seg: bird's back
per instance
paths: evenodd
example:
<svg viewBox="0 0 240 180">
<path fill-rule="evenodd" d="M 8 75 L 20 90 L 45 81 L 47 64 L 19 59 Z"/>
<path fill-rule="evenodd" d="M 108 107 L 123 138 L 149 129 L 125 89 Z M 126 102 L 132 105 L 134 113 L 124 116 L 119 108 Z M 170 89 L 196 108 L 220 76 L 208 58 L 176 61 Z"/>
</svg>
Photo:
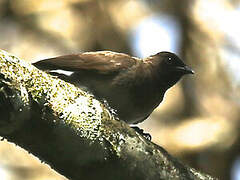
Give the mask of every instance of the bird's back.
<svg viewBox="0 0 240 180">
<path fill-rule="evenodd" d="M 61 70 L 72 71 L 78 72 L 82 70 L 91 71 L 96 71 L 101 74 L 106 74 L 114 72 L 117 72 L 122 70 L 127 69 L 135 65 L 139 59 L 128 55 L 123 53 L 119 53 L 108 51 L 99 51 L 97 52 L 90 52 L 75 54 L 70 55 L 60 56 L 53 58 L 46 59 L 35 62 L 33 65 L 42 70 L 48 70 L 46 71 L 61 69 Z"/>
</svg>

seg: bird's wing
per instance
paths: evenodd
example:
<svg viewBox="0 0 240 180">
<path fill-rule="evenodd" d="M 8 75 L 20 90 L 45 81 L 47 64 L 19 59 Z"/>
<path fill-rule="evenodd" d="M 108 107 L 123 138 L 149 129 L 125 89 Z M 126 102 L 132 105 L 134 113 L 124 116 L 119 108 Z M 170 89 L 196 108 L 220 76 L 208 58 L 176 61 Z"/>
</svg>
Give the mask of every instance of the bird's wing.
<svg viewBox="0 0 240 180">
<path fill-rule="evenodd" d="M 89 70 L 93 70 L 98 72 L 108 74 L 106 73 L 116 72 L 120 70 L 126 69 L 135 65 L 139 59 L 134 57 L 132 57 L 126 54 L 113 52 L 109 51 L 100 51 L 96 52 L 88 52 L 84 53 L 76 54 L 61 56 L 53 58 L 41 60 L 37 62 L 33 63 L 33 65 L 42 70 L 55 70 L 59 69 L 69 71 L 74 71 Z"/>
</svg>

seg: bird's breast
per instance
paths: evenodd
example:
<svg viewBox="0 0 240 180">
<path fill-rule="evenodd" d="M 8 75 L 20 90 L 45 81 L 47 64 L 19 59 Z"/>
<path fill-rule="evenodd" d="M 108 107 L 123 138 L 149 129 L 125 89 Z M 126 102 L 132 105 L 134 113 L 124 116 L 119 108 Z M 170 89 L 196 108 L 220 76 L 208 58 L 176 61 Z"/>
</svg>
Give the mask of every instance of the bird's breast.
<svg viewBox="0 0 240 180">
<path fill-rule="evenodd" d="M 133 124 L 140 122 L 147 118 L 163 99 L 164 93 L 160 92 L 155 89 L 154 89 L 149 86 L 143 86 L 139 87 L 130 87 L 128 88 L 124 87 L 120 87 L 114 88 L 105 96 L 110 106 L 116 110 L 118 115 L 121 120 L 123 120 L 128 123 Z"/>
<path fill-rule="evenodd" d="M 163 100 L 164 92 L 156 88 L 155 85 L 148 82 L 138 84 L 136 83 L 126 83 L 128 84 L 120 83 L 113 83 L 114 77 L 110 76 L 100 76 L 102 77 L 97 79 L 95 75 L 89 75 L 84 74 L 84 75 L 78 73 L 77 78 L 79 83 L 78 86 L 86 87 L 88 91 L 92 92 L 100 101 L 106 100 L 111 108 L 115 109 L 117 114 L 120 119 L 130 124 L 132 124 L 140 122 L 147 118 L 152 112 L 159 104 Z"/>
</svg>

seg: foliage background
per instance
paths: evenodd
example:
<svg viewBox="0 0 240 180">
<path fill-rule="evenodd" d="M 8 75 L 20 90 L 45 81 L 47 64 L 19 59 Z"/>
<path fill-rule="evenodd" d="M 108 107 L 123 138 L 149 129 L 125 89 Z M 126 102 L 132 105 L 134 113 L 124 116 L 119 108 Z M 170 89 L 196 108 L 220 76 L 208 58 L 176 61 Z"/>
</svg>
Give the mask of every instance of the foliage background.
<svg viewBox="0 0 240 180">
<path fill-rule="evenodd" d="M 239 90 L 240 82 L 240 26 L 239 22 L 240 16 L 240 6 L 238 0 L 175 0 L 169 1 L 163 0 L 39 0 L 0 0 L 0 48 L 16 55 L 28 61 L 34 61 L 53 56 L 89 51 L 106 50 L 128 53 L 134 56 L 143 57 L 165 50 L 172 51 L 181 56 L 196 72 L 195 76 L 185 77 L 180 83 L 169 90 L 162 104 L 155 111 L 148 120 L 139 125 L 152 135 L 154 142 L 162 146 L 169 152 L 190 166 L 221 179 L 240 179 L 240 158 L 239 154 L 240 144 L 239 128 L 240 116 Z M 0 178 L 4 180 L 51 179 L 66 179 L 54 171 L 24 150 L 4 140 L 0 142 Z"/>
</svg>

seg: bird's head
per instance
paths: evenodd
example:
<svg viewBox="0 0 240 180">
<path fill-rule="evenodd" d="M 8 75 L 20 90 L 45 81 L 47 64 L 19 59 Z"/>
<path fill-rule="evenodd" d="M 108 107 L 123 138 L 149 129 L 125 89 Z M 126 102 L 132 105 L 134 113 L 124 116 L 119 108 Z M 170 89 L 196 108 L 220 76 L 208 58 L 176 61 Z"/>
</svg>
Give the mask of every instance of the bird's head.
<svg viewBox="0 0 240 180">
<path fill-rule="evenodd" d="M 151 56 L 145 60 L 152 62 L 149 64 L 153 64 L 158 80 L 160 86 L 164 86 L 167 88 L 169 88 L 178 82 L 181 78 L 183 76 L 187 74 L 194 74 L 194 71 L 183 62 L 178 56 L 173 53 L 164 51 Z"/>
</svg>

